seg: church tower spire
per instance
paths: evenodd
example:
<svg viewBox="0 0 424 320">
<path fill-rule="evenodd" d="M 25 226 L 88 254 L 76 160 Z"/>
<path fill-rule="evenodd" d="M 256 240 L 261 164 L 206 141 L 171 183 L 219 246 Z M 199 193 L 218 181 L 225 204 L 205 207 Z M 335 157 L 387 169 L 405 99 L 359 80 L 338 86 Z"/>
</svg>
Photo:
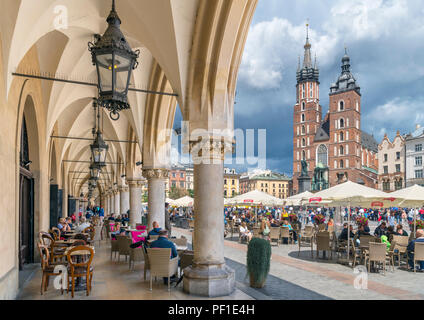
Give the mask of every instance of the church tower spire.
<svg viewBox="0 0 424 320">
<path fill-rule="evenodd" d="M 311 81 L 318 82 L 319 80 L 319 69 L 317 68 L 316 57 L 315 60 L 315 65 L 313 65 L 312 60 L 312 55 L 311 50 L 312 46 L 309 39 L 309 21 L 306 25 L 306 41 L 304 47 L 304 56 L 302 68 L 298 67 L 297 74 L 297 82 L 299 83 L 307 81 Z"/>
</svg>

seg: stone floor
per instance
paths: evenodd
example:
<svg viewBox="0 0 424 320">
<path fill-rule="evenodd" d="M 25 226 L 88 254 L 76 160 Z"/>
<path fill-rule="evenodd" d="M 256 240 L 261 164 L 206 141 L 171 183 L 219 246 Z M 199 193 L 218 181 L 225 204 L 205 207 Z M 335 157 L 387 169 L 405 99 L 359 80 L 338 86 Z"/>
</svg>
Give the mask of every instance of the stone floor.
<svg viewBox="0 0 424 320">
<path fill-rule="evenodd" d="M 250 288 L 246 274 L 246 259 L 247 245 L 238 243 L 236 235 L 232 238 L 225 238 L 225 256 L 228 265 L 236 271 L 236 290 L 231 296 L 216 298 L 220 300 L 247 300 L 251 299 L 268 300 L 326 300 L 330 299 L 361 300 L 377 299 L 381 300 L 396 299 L 424 299 L 424 273 L 416 273 L 405 271 L 400 268 L 396 267 L 394 272 L 387 271 L 385 275 L 376 273 L 365 274 L 367 281 L 367 289 L 356 289 L 354 284 L 358 276 L 351 267 L 335 263 L 335 258 L 329 259 L 316 258 L 316 254 L 311 258 L 310 249 L 303 247 L 298 257 L 298 245 L 281 245 L 272 247 L 271 269 L 265 287 L 261 289 Z M 88 298 L 83 291 L 75 294 L 75 300 L 91 299 L 146 300 L 195 300 L 204 298 L 185 294 L 182 290 L 182 284 L 177 288 L 172 288 L 169 293 L 166 286 L 159 280 L 154 284 L 153 291 L 149 291 L 149 282 L 143 280 L 143 263 L 136 263 L 134 271 L 129 270 L 128 263 L 124 262 L 122 257 L 120 262 L 110 260 L 110 247 L 107 241 L 103 241 L 100 246 L 96 247 L 94 282 L 92 293 Z M 30 273 L 30 279 L 24 282 L 18 299 L 43 299 L 66 300 L 72 299 L 70 294 L 61 295 L 59 291 L 54 289 L 51 281 L 48 291 L 42 296 L 40 295 L 41 273 L 39 267 Z M 185 235 L 191 243 L 191 231 L 184 229 L 173 228 L 173 236 Z"/>
</svg>

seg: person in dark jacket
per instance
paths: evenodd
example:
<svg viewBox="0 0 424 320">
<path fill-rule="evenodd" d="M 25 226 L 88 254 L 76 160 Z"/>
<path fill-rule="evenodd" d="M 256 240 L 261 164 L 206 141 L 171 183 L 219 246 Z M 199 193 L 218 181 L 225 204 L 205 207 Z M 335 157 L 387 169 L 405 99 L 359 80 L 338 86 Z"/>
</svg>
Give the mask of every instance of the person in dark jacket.
<svg viewBox="0 0 424 320">
<path fill-rule="evenodd" d="M 153 224 L 153 229 L 148 233 L 147 240 L 151 239 L 150 238 L 150 236 L 155 235 L 159 235 L 160 231 L 162 230 L 159 226 L 158 222 L 156 221 L 154 221 Z"/>
<path fill-rule="evenodd" d="M 387 235 L 387 231 L 386 222 L 383 221 L 375 230 L 374 233 L 374 235 L 380 237 L 384 235 Z"/>
<path fill-rule="evenodd" d="M 178 253 L 176 247 L 174 243 L 168 239 L 168 231 L 166 230 L 163 230 L 159 231 L 159 238 L 151 243 L 150 247 L 153 248 L 170 248 L 171 250 L 171 259 L 178 257 Z M 171 278 L 171 282 L 174 282 L 178 280 L 176 276 L 174 274 Z M 164 284 L 168 285 L 168 278 L 163 277 L 163 281 L 164 279 Z"/>
<path fill-rule="evenodd" d="M 402 225 L 400 224 L 399 223 L 396 227 L 396 235 L 404 236 L 408 236 L 408 233 L 404 230 Z"/>
<path fill-rule="evenodd" d="M 340 235 L 339 236 L 339 240 L 343 241 L 343 240 L 347 241 L 348 239 L 348 224 L 346 223 L 344 223 L 344 227 Z M 353 227 L 351 224 L 349 228 L 350 230 L 350 234 L 349 236 L 352 240 L 354 238 Z"/>
<path fill-rule="evenodd" d="M 424 230 L 420 229 L 416 231 L 416 239 L 409 242 L 407 249 L 408 255 L 408 261 L 409 267 L 413 270 L 415 266 L 414 265 L 414 256 L 415 244 L 416 242 L 423 243 L 424 243 Z M 423 271 L 424 269 L 424 261 L 420 261 L 419 264 L 420 265 L 419 270 Z"/>
</svg>

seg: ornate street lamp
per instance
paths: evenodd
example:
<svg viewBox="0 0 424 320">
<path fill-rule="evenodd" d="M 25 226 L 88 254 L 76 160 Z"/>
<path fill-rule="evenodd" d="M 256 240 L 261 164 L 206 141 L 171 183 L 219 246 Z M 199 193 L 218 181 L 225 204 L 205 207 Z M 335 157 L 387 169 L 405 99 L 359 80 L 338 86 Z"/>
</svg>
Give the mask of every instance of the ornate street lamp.
<svg viewBox="0 0 424 320">
<path fill-rule="evenodd" d="M 90 145 L 92 160 L 94 165 L 101 169 L 102 168 L 106 166 L 106 158 L 109 146 L 107 145 L 103 139 L 102 134 L 100 130 L 100 117 L 99 110 L 97 106 L 97 99 L 94 99 L 93 105 L 95 109 L 96 107 L 97 109 L 97 119 L 98 119 L 96 135 L 93 144 Z"/>
<path fill-rule="evenodd" d="M 127 100 L 127 96 L 129 84 L 131 78 L 132 70 L 137 68 L 138 64 L 137 59 L 139 56 L 140 50 L 133 51 L 120 29 L 121 21 L 115 9 L 115 0 L 112 1 L 112 9 L 107 19 L 108 27 L 103 36 L 95 35 L 95 43 L 89 42 L 88 46 L 92 56 L 92 63 L 96 66 L 98 79 L 99 101 L 100 105 L 110 111 L 110 116 L 112 120 L 118 120 L 120 116 L 119 111 L 131 108 Z"/>
<path fill-rule="evenodd" d="M 93 181 L 97 181 L 99 178 L 101 170 L 101 167 L 94 163 L 92 163 L 89 168 L 90 170 L 90 180 Z"/>
</svg>

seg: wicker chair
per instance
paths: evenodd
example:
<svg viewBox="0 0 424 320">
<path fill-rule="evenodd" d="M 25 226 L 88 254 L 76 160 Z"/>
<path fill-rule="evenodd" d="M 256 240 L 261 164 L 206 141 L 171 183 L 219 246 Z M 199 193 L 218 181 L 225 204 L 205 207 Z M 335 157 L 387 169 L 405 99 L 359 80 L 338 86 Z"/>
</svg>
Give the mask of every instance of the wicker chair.
<svg viewBox="0 0 424 320">
<path fill-rule="evenodd" d="M 172 239 L 172 242 L 177 246 L 187 246 L 188 242 L 187 238 L 183 237 L 182 237 L 178 239 Z"/>
<path fill-rule="evenodd" d="M 414 258 L 413 262 L 414 268 L 414 273 L 416 273 L 416 269 L 415 266 L 418 261 L 424 261 L 424 243 L 420 242 L 415 242 L 414 253 Z"/>
<path fill-rule="evenodd" d="M 154 241 L 158 239 L 159 237 L 159 235 L 150 235 L 149 238 L 150 241 Z"/>
<path fill-rule="evenodd" d="M 91 247 L 87 246 L 76 246 L 70 248 L 67 252 L 68 263 L 69 265 L 68 271 L 68 275 L 71 281 L 68 281 L 68 293 L 71 287 L 71 294 L 72 298 L 74 297 L 75 279 L 85 277 L 86 279 L 86 292 L 87 296 L 90 294 L 93 275 L 94 268 L 91 265 L 92 261 L 94 257 L 94 251 Z M 78 256 L 83 258 L 81 260 L 75 259 L 72 255 L 73 251 L 78 251 L 87 252 L 83 255 Z"/>
<path fill-rule="evenodd" d="M 402 256 L 404 256 L 407 252 L 407 248 L 409 241 L 409 237 L 407 236 L 400 236 L 394 235 L 393 238 L 391 248 L 391 252 L 393 247 L 393 256 L 397 256 L 399 267 L 400 265 Z"/>
<path fill-rule="evenodd" d="M 329 232 L 318 232 L 316 235 L 316 245 L 317 257 L 319 257 L 319 251 L 330 251 L 331 253 L 331 259 L 332 257 L 332 252 L 330 244 L 330 236 Z"/>
<path fill-rule="evenodd" d="M 153 276 L 158 277 L 168 277 L 168 292 L 170 289 L 170 277 L 178 273 L 178 256 L 170 260 L 171 254 L 171 248 L 147 248 L 147 254 L 149 258 L 150 270 L 150 290 L 152 290 L 152 282 Z"/>
<path fill-rule="evenodd" d="M 300 251 L 301 247 L 310 247 L 311 249 L 311 255 L 313 258 L 313 245 L 314 235 L 314 231 L 312 226 L 306 226 L 304 231 L 302 231 L 299 238 L 298 239 L 298 244 L 299 248 L 298 252 L 298 256 L 300 255 Z M 311 228 L 306 228 L 309 227 Z"/>
<path fill-rule="evenodd" d="M 383 273 L 385 272 L 386 268 L 387 253 L 386 250 L 387 247 L 385 243 L 380 243 L 370 242 L 369 245 L 369 250 L 367 254 L 365 257 L 366 265 L 368 260 L 368 272 L 370 272 L 371 261 L 372 262 L 378 262 L 383 264 Z"/>
<path fill-rule="evenodd" d="M 116 253 L 119 252 L 118 241 L 116 240 L 112 240 L 111 238 L 111 261 L 112 259 L 113 252 L 115 255 L 115 259 L 116 257 Z"/>
<path fill-rule="evenodd" d="M 144 248 L 140 247 L 138 248 L 130 248 L 129 261 L 129 267 L 131 270 L 131 264 L 134 270 L 135 261 L 136 262 L 140 262 L 145 260 L 144 257 L 144 253 L 143 255 Z"/>
<path fill-rule="evenodd" d="M 293 243 L 293 239 L 291 233 L 290 235 L 290 231 L 289 227 L 281 227 L 281 238 L 282 240 L 286 238 L 287 238 L 287 243 Z M 283 240 L 282 243 L 284 243 Z"/>
<path fill-rule="evenodd" d="M 187 251 L 183 251 L 180 256 L 180 278 L 183 271 L 186 267 L 187 267 L 192 265 L 194 257 L 194 253 L 193 251 L 185 250 Z"/>
<path fill-rule="evenodd" d="M 130 245 L 132 244 L 132 240 L 129 238 L 125 236 L 117 235 L 116 238 L 117 238 L 118 248 L 118 262 L 120 261 L 120 257 L 121 255 L 125 255 L 125 261 L 127 261 L 127 259 L 130 254 Z"/>
<path fill-rule="evenodd" d="M 142 253 L 144 257 L 144 280 L 146 280 L 146 276 L 148 269 L 150 272 L 150 267 L 149 258 L 147 253 L 147 249 L 143 247 Z"/>
</svg>

